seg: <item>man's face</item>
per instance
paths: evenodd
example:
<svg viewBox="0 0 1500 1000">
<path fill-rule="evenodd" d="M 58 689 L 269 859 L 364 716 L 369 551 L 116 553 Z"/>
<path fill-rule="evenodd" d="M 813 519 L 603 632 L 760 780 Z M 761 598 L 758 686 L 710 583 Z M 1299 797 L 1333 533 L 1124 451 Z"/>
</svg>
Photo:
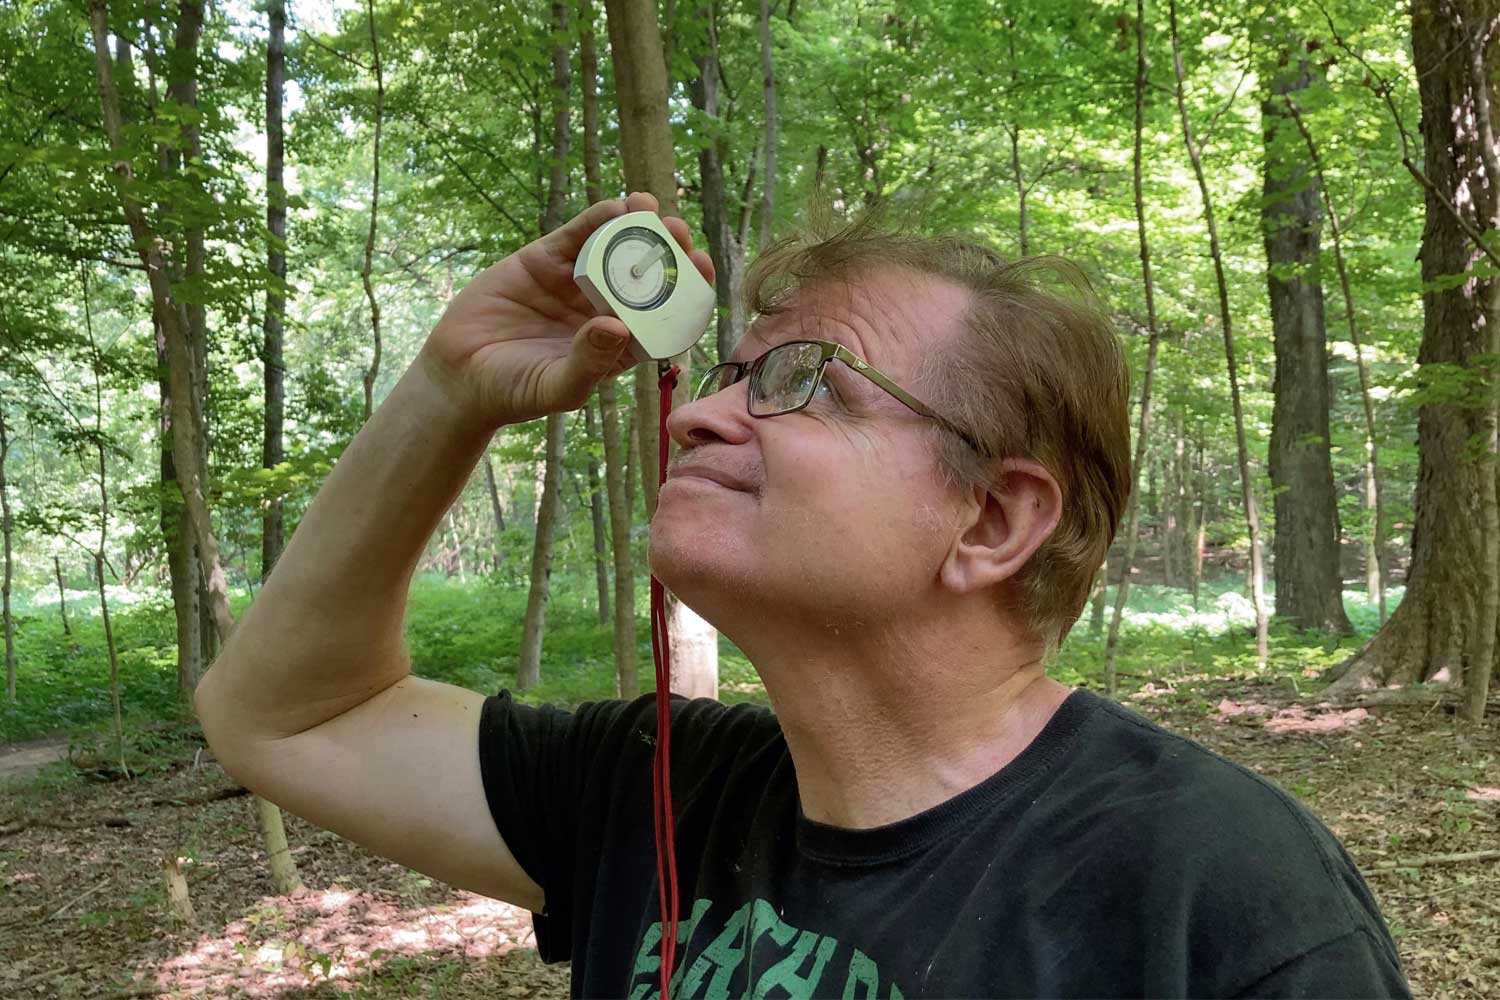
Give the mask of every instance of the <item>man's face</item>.
<svg viewBox="0 0 1500 1000">
<path fill-rule="evenodd" d="M 809 617 L 836 628 L 889 619 L 929 592 L 953 539 L 958 491 L 946 485 L 933 452 L 929 421 L 838 361 L 831 361 L 813 401 L 803 410 L 768 418 L 753 418 L 747 411 L 748 379 L 673 412 L 667 428 L 680 449 L 652 522 L 651 566 L 665 584 L 711 621 L 752 609 Z M 840 342 L 921 399 L 918 360 L 946 346 L 968 301 L 958 287 L 894 269 L 863 276 L 850 286 L 832 283 L 801 289 L 782 312 L 756 320 L 729 360 L 748 362 L 777 344 L 805 338 Z"/>
</svg>

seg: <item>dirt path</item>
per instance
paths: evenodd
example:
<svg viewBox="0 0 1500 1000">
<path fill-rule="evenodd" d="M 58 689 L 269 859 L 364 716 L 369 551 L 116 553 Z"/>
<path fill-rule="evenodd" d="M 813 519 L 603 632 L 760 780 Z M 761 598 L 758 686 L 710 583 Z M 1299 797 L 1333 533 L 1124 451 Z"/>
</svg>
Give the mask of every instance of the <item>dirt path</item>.
<svg viewBox="0 0 1500 1000">
<path fill-rule="evenodd" d="M 0 746 L 0 782 L 7 779 L 26 777 L 52 762 L 63 759 L 67 756 L 68 742 L 67 737 L 53 737 L 44 739 Z"/>
</svg>

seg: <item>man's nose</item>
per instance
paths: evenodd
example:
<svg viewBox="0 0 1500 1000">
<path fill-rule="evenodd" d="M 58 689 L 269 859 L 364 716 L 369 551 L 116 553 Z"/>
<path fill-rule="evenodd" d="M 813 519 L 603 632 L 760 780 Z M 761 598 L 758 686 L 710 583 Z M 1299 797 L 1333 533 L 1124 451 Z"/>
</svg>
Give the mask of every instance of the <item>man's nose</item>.
<svg viewBox="0 0 1500 1000">
<path fill-rule="evenodd" d="M 753 434 L 754 418 L 749 415 L 747 404 L 748 379 L 743 379 L 729 387 L 674 409 L 667 421 L 668 434 L 679 447 L 688 448 L 716 442 L 739 445 L 749 440 Z"/>
</svg>

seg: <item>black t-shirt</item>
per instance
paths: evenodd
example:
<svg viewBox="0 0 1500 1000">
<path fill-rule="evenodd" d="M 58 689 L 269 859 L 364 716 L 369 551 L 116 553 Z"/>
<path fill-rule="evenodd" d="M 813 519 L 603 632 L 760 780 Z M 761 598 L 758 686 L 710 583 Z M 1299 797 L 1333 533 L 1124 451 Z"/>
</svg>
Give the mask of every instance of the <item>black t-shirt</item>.
<svg viewBox="0 0 1500 1000">
<path fill-rule="evenodd" d="M 919 815 L 880 828 L 850 831 L 810 821 L 801 812 L 792 760 L 774 715 L 759 707 L 673 699 L 672 775 L 681 914 L 672 998 L 1117 997 L 1410 997 L 1395 949 L 1369 891 L 1338 842 L 1308 811 L 1271 783 L 1082 689 L 1071 694 L 1032 744 L 1004 768 L 978 785 Z M 573 995 L 648 1000 L 659 993 L 659 920 L 651 810 L 651 772 L 655 710 L 651 698 L 586 704 L 574 712 L 519 705 L 504 692 L 484 705 L 479 748 L 485 791 L 499 831 L 523 869 L 545 892 L 545 912 L 534 916 L 539 951 L 546 961 L 573 960 Z"/>
</svg>

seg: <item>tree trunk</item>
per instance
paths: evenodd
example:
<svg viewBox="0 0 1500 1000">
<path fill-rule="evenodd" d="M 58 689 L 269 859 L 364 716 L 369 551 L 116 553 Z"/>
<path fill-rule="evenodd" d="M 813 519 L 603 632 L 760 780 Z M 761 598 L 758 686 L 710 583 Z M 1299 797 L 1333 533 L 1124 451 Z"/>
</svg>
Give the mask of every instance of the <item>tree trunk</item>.
<svg viewBox="0 0 1500 1000">
<path fill-rule="evenodd" d="M 517 684 L 520 691 L 534 686 L 540 679 L 540 657 L 545 624 L 561 488 L 564 436 L 564 414 L 556 413 L 546 417 L 546 439 L 543 481 L 536 519 L 527 608 L 524 621 Z M 552 52 L 553 75 L 552 90 L 552 152 L 545 209 L 541 221 L 542 232 L 549 232 L 564 220 L 567 190 L 567 156 L 570 143 L 569 122 L 570 64 L 567 38 L 568 8 L 566 3 L 554 0 L 551 13 L 554 44 Z"/>
<path fill-rule="evenodd" d="M 594 443 L 598 438 L 592 402 L 584 406 L 588 454 L 586 470 L 593 541 L 593 549 L 598 600 L 597 605 L 598 619 L 600 626 L 610 623 L 610 588 L 608 564 L 608 541 L 605 525 L 604 509 L 606 502 L 600 481 L 598 460 L 595 456 Z"/>
<path fill-rule="evenodd" d="M 369 305 L 373 344 L 371 362 L 363 376 L 364 404 L 362 421 L 368 421 L 373 411 L 373 393 L 378 376 L 383 348 L 380 310 L 371 279 L 378 218 L 380 186 L 380 150 L 383 125 L 384 92 L 383 72 L 372 0 L 366 0 L 368 27 L 372 51 L 372 68 L 376 83 L 372 161 L 372 181 L 369 224 L 366 238 L 361 276 L 364 290 Z"/>
<path fill-rule="evenodd" d="M 11 601 L 13 574 L 13 522 L 9 503 L 7 482 L 5 476 L 5 463 L 9 449 L 8 429 L 5 423 L 3 407 L 0 407 L 0 527 L 3 531 L 4 562 L 3 583 L 0 587 L 0 601 L 3 605 L 3 619 L 6 677 L 6 699 L 13 704 L 16 700 L 16 665 L 15 661 Z"/>
<path fill-rule="evenodd" d="M 737 286 L 736 249 L 731 247 L 732 235 L 729 224 L 727 195 L 723 165 L 729 147 L 722 135 L 723 124 L 719 119 L 719 68 L 718 38 L 715 6 L 709 1 L 699 12 L 706 25 L 707 49 L 694 59 L 699 70 L 691 89 L 694 105 L 713 123 L 712 134 L 699 153 L 701 206 L 708 249 L 716 270 L 716 343 L 719 360 L 727 358 L 743 332 L 745 321 L 742 304 L 734 291 Z"/>
<path fill-rule="evenodd" d="M 1116 594 L 1105 645 L 1105 676 L 1107 693 L 1116 693 L 1118 648 L 1123 612 L 1127 602 L 1139 531 L 1139 472 L 1144 463 L 1147 443 L 1149 439 L 1153 381 L 1160 337 L 1155 306 L 1150 251 L 1145 219 L 1142 170 L 1145 90 L 1147 81 L 1147 66 L 1144 30 L 1144 0 L 1136 0 L 1137 71 L 1135 81 L 1135 118 L 1133 160 L 1133 186 L 1140 258 L 1147 316 L 1148 346 L 1143 374 L 1130 498 L 1127 507 L 1121 579 Z"/>
<path fill-rule="evenodd" d="M 1342 635 L 1351 631 L 1342 603 L 1339 523 L 1330 449 L 1326 330 L 1320 266 L 1321 213 L 1318 179 L 1308 168 L 1302 142 L 1296 141 L 1286 102 L 1314 84 L 1310 60 L 1293 58 L 1271 81 L 1261 109 L 1265 160 L 1261 219 L 1267 263 L 1267 280 L 1276 356 L 1269 466 L 1274 498 L 1273 564 L 1277 616 L 1300 628 Z M 1300 38 L 1284 43 L 1293 52 L 1303 49 Z"/>
<path fill-rule="evenodd" d="M 673 145 L 667 103 L 666 74 L 661 52 L 655 5 L 648 0 L 605 0 L 614 59 L 621 137 L 621 149 L 627 188 L 654 193 L 664 214 L 677 214 Z M 689 608 L 668 595 L 668 632 L 674 644 L 672 689 L 690 697 L 717 695 L 717 648 L 714 630 Z M 658 486 L 655 457 L 659 454 L 657 430 L 656 379 L 646 364 L 636 366 L 637 425 L 640 435 L 639 480 L 644 489 L 648 517 L 655 513 Z M 679 399 L 685 399 L 690 383 L 690 351 L 672 360 L 683 369 L 678 379 Z"/>
<path fill-rule="evenodd" d="M 1212 200 L 1202 166 L 1200 153 L 1192 135 L 1183 88 L 1184 73 L 1180 50 L 1175 0 L 1169 0 L 1169 15 L 1174 67 L 1175 89 L 1184 140 L 1200 190 L 1218 291 L 1220 317 L 1235 426 L 1241 489 L 1250 548 L 1250 592 L 1256 620 L 1256 653 L 1258 667 L 1265 668 L 1268 649 L 1268 627 L 1264 597 L 1264 576 L 1259 523 L 1250 471 L 1249 456 L 1235 355 L 1228 289 L 1212 206 Z"/>
<path fill-rule="evenodd" d="M 605 458 L 605 482 L 608 504 L 614 589 L 613 640 L 617 697 L 632 699 L 639 695 L 638 667 L 636 657 L 635 568 L 632 545 L 632 493 L 627 475 L 629 436 L 622 437 L 617 382 L 608 379 L 599 386 L 600 425 Z M 588 201 L 593 204 L 602 198 L 598 120 L 597 63 L 593 30 L 593 8 L 591 0 L 580 0 L 580 42 L 584 129 L 584 170 Z"/>
<path fill-rule="evenodd" d="M 130 777 L 125 757 L 118 656 L 113 636 L 104 578 L 106 547 L 110 512 L 103 424 L 102 383 L 101 373 L 102 359 L 93 334 L 87 270 L 82 271 L 83 310 L 86 331 L 90 349 L 95 394 L 95 439 L 100 505 L 98 544 L 94 557 L 102 622 L 110 671 L 110 684 L 116 757 L 122 776 Z"/>
<path fill-rule="evenodd" d="M 220 639 L 226 639 L 233 626 L 223 569 L 206 502 L 200 452 L 196 398 L 192 386 L 193 366 L 189 333 L 172 295 L 169 279 L 171 265 L 166 244 L 151 225 L 135 192 L 134 176 L 125 147 L 119 106 L 108 49 L 108 13 L 105 0 L 91 0 L 89 9 L 91 30 L 103 121 L 110 148 L 119 159 L 112 165 L 123 211 L 150 287 L 154 319 L 165 341 L 172 408 L 172 445 L 177 481 L 184 500 L 183 520 L 190 536 L 196 541 L 211 597 L 214 623 Z M 278 893 L 287 894 L 298 886 L 295 867 L 286 848 L 284 831 L 280 836 L 264 818 L 275 811 L 279 828 L 279 812 L 273 804 L 257 800 L 261 827 Z M 183 18 L 195 17 L 192 0 L 183 3 Z M 201 7 L 196 7 L 196 15 L 201 24 Z"/>
<path fill-rule="evenodd" d="M 1480 225 L 1488 238 L 1495 228 L 1487 212 L 1493 181 L 1485 176 L 1485 157 L 1471 117 L 1453 111 L 1476 106 L 1469 68 L 1469 43 L 1446 9 L 1424 0 L 1412 4 L 1412 45 L 1420 95 L 1426 218 L 1421 249 L 1424 319 L 1419 364 L 1452 368 L 1468 375 L 1467 394 L 1450 391 L 1423 401 L 1418 410 L 1418 471 L 1411 559 L 1405 596 L 1380 631 L 1341 671 L 1342 675 L 1328 690 L 1336 694 L 1367 686 L 1466 680 L 1482 672 L 1471 659 L 1482 632 L 1495 627 L 1484 615 L 1484 589 L 1497 573 L 1496 560 L 1488 552 L 1484 496 L 1495 480 L 1487 458 L 1474 455 L 1473 441 L 1489 441 L 1490 396 L 1482 356 L 1490 351 L 1489 338 L 1500 318 L 1493 305 L 1490 281 L 1473 273 L 1482 253 L 1463 231 Z M 1474 13 L 1476 3 L 1456 5 Z M 1493 77 L 1494 60 L 1485 63 Z"/>
<path fill-rule="evenodd" d="M 564 433 L 564 414 L 556 413 L 546 417 L 546 451 L 544 481 L 537 516 L 527 604 L 524 620 L 517 676 L 517 689 L 525 691 L 540 681 L 540 658 L 550 591 L 549 583 L 552 566 L 556 525 L 560 503 L 560 478 Z"/>
<path fill-rule="evenodd" d="M 505 560 L 506 555 L 503 548 L 503 538 L 505 530 L 505 520 L 502 506 L 498 494 L 496 479 L 492 463 L 487 454 L 484 461 L 488 495 L 491 503 L 492 513 L 495 523 L 495 539 L 494 552 L 495 568 L 497 572 Z"/>
<path fill-rule="evenodd" d="M 777 141 L 777 119 L 775 82 L 772 55 L 772 36 L 770 22 L 769 0 L 759 0 L 759 30 L 765 124 L 765 152 L 758 248 L 763 251 L 771 242 L 774 217 L 774 198 L 777 181 L 776 165 Z"/>
<path fill-rule="evenodd" d="M 639 694 L 638 671 L 636 659 L 636 636 L 633 551 L 631 540 L 632 512 L 622 467 L 625 449 L 622 442 L 616 387 L 611 380 L 600 385 L 601 428 L 604 442 L 606 487 L 608 492 L 614 576 L 614 654 L 616 669 L 616 694 L 623 698 L 634 698 Z"/>
<path fill-rule="evenodd" d="M 59 557 L 54 554 L 54 569 L 59 592 L 60 601 L 59 605 L 64 636 L 72 636 L 66 610 L 67 597 L 62 574 Z"/>
<path fill-rule="evenodd" d="M 284 461 L 283 435 L 284 413 L 284 385 L 283 334 L 286 299 L 286 221 L 287 197 L 284 182 L 284 136 L 282 112 L 285 77 L 285 0 L 268 0 L 269 25 L 266 92 L 268 271 L 263 336 L 264 400 L 262 466 L 272 470 Z M 279 495 L 269 498 L 262 512 L 262 580 L 269 576 L 284 546 L 282 501 Z"/>
<path fill-rule="evenodd" d="M 1205 550 L 1208 503 L 1208 484 L 1205 461 L 1205 446 L 1200 429 L 1197 444 L 1196 475 L 1197 495 L 1195 510 L 1191 567 L 1191 590 L 1194 611 L 1199 610 L 1201 588 Z"/>
<path fill-rule="evenodd" d="M 1387 614 L 1384 584 L 1388 576 L 1385 559 L 1384 518 L 1375 416 L 1368 365 L 1364 353 L 1352 289 L 1343 249 L 1341 223 L 1326 182 L 1319 150 L 1295 101 L 1289 95 L 1284 98 L 1286 109 L 1293 119 L 1304 141 L 1327 219 L 1345 308 L 1345 316 L 1351 344 L 1354 348 L 1366 432 L 1363 498 L 1369 524 L 1366 536 L 1366 567 L 1367 593 L 1377 602 L 1379 619 L 1383 625 Z"/>
</svg>

